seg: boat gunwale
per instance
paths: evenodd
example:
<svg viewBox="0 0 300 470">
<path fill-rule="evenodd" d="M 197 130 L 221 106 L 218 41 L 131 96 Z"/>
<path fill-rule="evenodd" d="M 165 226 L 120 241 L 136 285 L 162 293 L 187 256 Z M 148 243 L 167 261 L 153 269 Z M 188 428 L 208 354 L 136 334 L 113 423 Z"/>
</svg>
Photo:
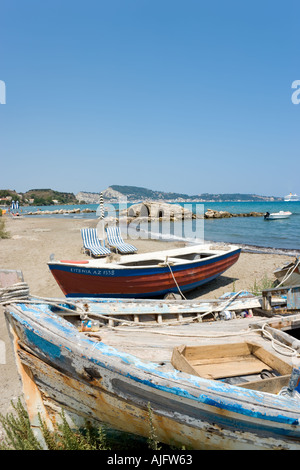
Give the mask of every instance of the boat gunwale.
<svg viewBox="0 0 300 470">
<path fill-rule="evenodd" d="M 149 361 L 149 363 L 129 353 L 124 352 L 102 342 L 96 343 L 88 338 L 80 335 L 75 326 L 71 323 L 53 312 L 37 309 L 46 303 L 26 306 L 27 313 L 20 307 L 24 304 L 20 303 L 10 305 L 5 312 L 14 318 L 16 322 L 21 323 L 22 327 L 31 331 L 51 344 L 57 344 L 70 351 L 70 342 L 79 355 L 106 369 L 121 376 L 173 395 L 192 400 L 200 405 L 210 405 L 218 407 L 220 410 L 230 408 L 230 412 L 245 416 L 264 420 L 265 422 L 272 421 L 272 425 L 299 425 L 299 421 L 292 414 L 299 413 L 300 409 L 299 401 L 283 396 L 279 397 L 271 393 L 248 389 L 201 377 L 192 376 L 178 370 L 170 371 L 159 370 L 159 364 Z M 50 332 L 53 338 L 59 338 L 64 339 L 66 344 L 54 343 L 45 338 L 45 332 Z M 119 361 L 118 366 L 111 366 L 108 360 L 112 357 Z M 253 405 L 261 408 L 261 412 L 253 411 Z M 165 381 L 172 382 L 175 386 L 166 386 Z M 135 376 L 132 372 L 133 366 L 138 373 Z M 149 373 L 157 382 L 149 379 Z M 273 414 L 280 409 L 281 414 Z"/>
<path fill-rule="evenodd" d="M 69 260 L 64 260 L 50 261 L 47 263 L 51 271 L 53 268 L 62 269 L 62 267 L 78 267 L 83 271 L 91 269 L 102 269 L 118 271 L 149 270 L 153 269 L 161 271 L 165 270 L 168 271 L 170 266 L 172 270 L 187 269 L 190 264 L 192 268 L 202 265 L 210 264 L 216 260 L 221 260 L 241 253 L 241 247 L 235 246 L 227 250 L 212 250 L 215 252 L 210 256 L 193 260 L 188 260 L 181 258 L 176 258 L 172 257 L 181 255 L 174 255 L 174 250 L 166 250 L 166 252 L 155 252 L 137 255 L 124 255 L 119 262 L 106 262 L 106 258 L 88 260 L 88 263 L 83 264 Z M 132 263 L 140 261 L 145 261 L 159 258 L 160 255 L 159 263 L 154 265 L 131 266 L 124 263 L 128 262 Z M 201 252 L 195 252 L 194 250 L 183 253 L 184 254 L 193 253 L 202 255 Z M 167 254 L 168 251 L 172 252 L 173 256 Z"/>
</svg>

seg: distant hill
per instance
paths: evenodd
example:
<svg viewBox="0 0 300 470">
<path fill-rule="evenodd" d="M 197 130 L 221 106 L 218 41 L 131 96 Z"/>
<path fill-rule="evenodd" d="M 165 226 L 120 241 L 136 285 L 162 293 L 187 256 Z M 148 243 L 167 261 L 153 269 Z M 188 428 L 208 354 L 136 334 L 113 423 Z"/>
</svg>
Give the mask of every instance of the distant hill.
<svg viewBox="0 0 300 470">
<path fill-rule="evenodd" d="M 184 199 L 188 199 L 192 197 L 187 194 L 176 193 L 159 191 L 149 189 L 141 187 L 131 186 L 126 186 L 112 185 L 109 189 L 116 191 L 124 195 L 129 199 L 139 199 L 143 200 L 148 199 L 167 199 L 169 200 L 181 198 Z"/>
<path fill-rule="evenodd" d="M 212 194 L 206 193 L 195 195 L 190 195 L 182 193 L 176 193 L 153 190 L 142 187 L 130 186 L 113 185 L 102 191 L 103 196 L 106 200 L 117 201 L 125 196 L 128 201 L 159 200 L 179 202 L 202 201 L 263 201 L 278 201 L 283 199 L 281 198 L 270 196 L 261 196 L 253 194 L 242 194 L 238 193 L 228 194 Z M 89 203 L 99 203 L 99 193 L 84 192 L 82 191 L 75 195 L 78 201 Z"/>
<path fill-rule="evenodd" d="M 113 185 L 102 191 L 104 199 L 117 202 L 122 198 L 126 197 L 128 201 L 133 202 L 148 200 L 159 200 L 172 202 L 211 201 L 268 201 L 280 201 L 284 198 L 269 196 L 263 196 L 252 194 L 243 194 L 239 193 L 227 194 L 216 194 L 204 193 L 196 195 L 190 195 L 182 193 L 167 192 L 148 189 L 143 187 L 129 186 Z M 11 200 L 18 200 L 20 204 L 41 205 L 66 204 L 90 203 L 99 204 L 99 193 L 81 191 L 75 195 L 72 193 L 55 191 L 51 189 L 31 189 L 24 193 L 19 193 L 14 190 L 4 189 L 0 191 L 0 204 L 10 204 Z"/>
<path fill-rule="evenodd" d="M 18 193 L 14 190 L 0 190 L 0 204 L 10 204 L 10 200 L 18 200 L 20 204 L 44 205 L 63 204 L 77 204 L 78 202 L 74 194 L 72 193 L 62 192 L 56 191 L 49 189 L 32 189 L 24 193 Z"/>
<path fill-rule="evenodd" d="M 193 201 L 270 201 L 283 200 L 281 198 L 270 196 L 263 196 L 252 194 L 243 194 L 239 193 L 227 194 L 216 194 L 204 193 L 196 195 L 191 195 L 180 193 L 167 192 L 151 190 L 146 188 L 133 186 L 127 186 L 113 185 L 107 188 L 127 197 L 130 200 L 140 200 L 151 199 L 160 200 Z"/>
<path fill-rule="evenodd" d="M 78 202 L 74 194 L 72 193 L 55 191 L 50 189 L 32 189 L 23 194 L 23 198 L 29 200 L 33 200 L 33 205 L 50 205 L 55 203 L 58 204 L 77 204 Z"/>
</svg>

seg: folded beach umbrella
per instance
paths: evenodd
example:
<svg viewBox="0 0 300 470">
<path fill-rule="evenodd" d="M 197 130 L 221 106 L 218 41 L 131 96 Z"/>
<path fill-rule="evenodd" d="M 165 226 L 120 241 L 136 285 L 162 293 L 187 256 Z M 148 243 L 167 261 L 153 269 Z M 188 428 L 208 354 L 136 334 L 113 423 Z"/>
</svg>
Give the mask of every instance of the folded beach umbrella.
<svg viewBox="0 0 300 470">
<path fill-rule="evenodd" d="M 104 240 L 105 236 L 104 228 L 105 226 L 105 222 L 104 218 L 105 214 L 104 205 L 104 201 L 102 192 L 101 191 L 99 201 L 99 205 L 96 212 L 96 215 L 99 216 L 98 222 L 97 225 L 97 233 L 100 239 Z"/>
<path fill-rule="evenodd" d="M 104 217 L 104 204 L 103 195 L 101 191 L 100 196 L 99 202 L 100 210 L 100 219 L 103 219 Z"/>
<path fill-rule="evenodd" d="M 99 204 L 97 208 L 96 212 L 97 218 L 98 216 L 100 220 L 104 219 L 105 215 L 104 200 L 102 192 L 100 194 L 99 200 Z"/>
<path fill-rule="evenodd" d="M 19 208 L 19 202 L 18 199 L 15 203 L 15 207 L 17 211 Z"/>
<path fill-rule="evenodd" d="M 11 205 L 11 210 L 15 210 L 16 206 L 15 207 L 15 202 L 16 201 L 12 200 Z"/>
</svg>

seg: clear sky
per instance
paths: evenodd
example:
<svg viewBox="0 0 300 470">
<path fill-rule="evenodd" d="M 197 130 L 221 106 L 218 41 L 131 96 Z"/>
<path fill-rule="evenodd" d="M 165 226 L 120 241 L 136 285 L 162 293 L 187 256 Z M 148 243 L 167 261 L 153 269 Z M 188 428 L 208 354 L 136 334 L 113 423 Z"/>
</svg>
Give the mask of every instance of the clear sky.
<svg viewBox="0 0 300 470">
<path fill-rule="evenodd" d="M 6 104 L 0 104 L 0 189 L 13 189 L 22 192 L 35 188 L 47 188 L 70 192 L 86 191 L 99 192 L 114 184 L 141 186 L 151 189 L 191 194 L 235 192 L 282 196 L 291 191 L 300 194 L 300 106 L 292 103 L 292 82 L 300 79 L 299 29 L 300 1 L 238 0 L 43 0 L 1 0 L 0 78 L 6 85 Z"/>
</svg>

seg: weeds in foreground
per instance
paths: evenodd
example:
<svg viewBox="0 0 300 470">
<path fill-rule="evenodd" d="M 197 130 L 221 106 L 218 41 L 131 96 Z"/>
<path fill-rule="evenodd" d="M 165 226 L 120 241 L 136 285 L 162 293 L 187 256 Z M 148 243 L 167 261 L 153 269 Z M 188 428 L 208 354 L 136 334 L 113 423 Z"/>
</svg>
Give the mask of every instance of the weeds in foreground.
<svg viewBox="0 0 300 470">
<path fill-rule="evenodd" d="M 71 429 L 66 419 L 63 410 L 60 415 L 61 420 L 61 424 L 57 424 L 53 431 L 48 428 L 46 424 L 39 415 L 40 427 L 47 450 L 110 450 L 109 446 L 106 441 L 106 437 L 105 432 L 102 427 L 92 428 L 88 423 L 84 429 Z M 5 432 L 6 436 L 0 444 L 0 450 L 41 450 L 44 448 L 41 443 L 35 436 L 31 428 L 28 414 L 19 398 L 17 404 L 11 403 L 17 415 L 11 413 L 6 416 L 0 415 L 0 421 Z"/>
<path fill-rule="evenodd" d="M 9 231 L 8 233 L 5 229 L 5 224 L 4 220 L 0 219 L 0 239 L 2 239 L 9 238 L 10 236 Z"/>
<path fill-rule="evenodd" d="M 274 281 L 268 277 L 266 273 L 264 276 L 258 283 L 256 279 L 255 280 L 253 286 L 249 288 L 250 292 L 257 296 L 260 296 L 263 290 L 269 289 L 274 287 Z"/>
<path fill-rule="evenodd" d="M 50 450 L 135 450 L 138 448 L 142 450 L 160 450 L 169 446 L 160 445 L 154 428 L 152 410 L 148 402 L 148 410 L 149 436 L 147 439 L 129 434 L 120 432 L 100 426 L 96 428 L 87 423 L 84 428 L 72 429 L 68 423 L 63 410 L 60 415 L 61 423 L 56 425 L 54 431 L 50 430 L 39 414 L 40 428 L 46 446 L 43 447 L 41 443 L 34 434 L 30 424 L 29 416 L 20 399 L 16 404 L 12 403 L 15 413 L 10 413 L 5 417 L 0 414 L 0 422 L 6 434 L 2 441 L 0 439 L 0 450 L 41 450 L 43 449 Z"/>
<path fill-rule="evenodd" d="M 0 442 L 0 450 L 7 450 L 11 449 L 20 450 L 40 450 L 41 446 L 34 434 L 30 425 L 29 418 L 27 413 L 22 404 L 20 400 L 15 404 L 12 402 L 13 407 L 17 414 L 10 413 L 5 417 L 0 414 L 0 421 L 6 434 L 6 438 L 4 438 L 3 442 Z"/>
</svg>

